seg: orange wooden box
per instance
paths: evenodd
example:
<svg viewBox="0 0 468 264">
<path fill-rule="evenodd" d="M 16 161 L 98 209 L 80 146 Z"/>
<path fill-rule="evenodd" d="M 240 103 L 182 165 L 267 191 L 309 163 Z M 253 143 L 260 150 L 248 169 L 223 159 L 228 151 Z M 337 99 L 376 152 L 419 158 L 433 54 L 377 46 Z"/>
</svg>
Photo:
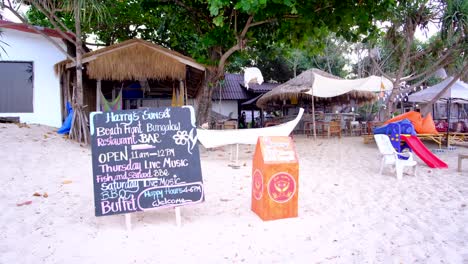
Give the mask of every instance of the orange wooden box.
<svg viewBox="0 0 468 264">
<path fill-rule="evenodd" d="M 290 137 L 277 136 L 275 137 L 259 137 L 257 143 L 253 161 L 252 178 L 252 198 L 251 209 L 263 220 L 271 220 L 294 217 L 298 217 L 298 179 L 299 167 L 297 155 L 293 141 Z"/>
</svg>

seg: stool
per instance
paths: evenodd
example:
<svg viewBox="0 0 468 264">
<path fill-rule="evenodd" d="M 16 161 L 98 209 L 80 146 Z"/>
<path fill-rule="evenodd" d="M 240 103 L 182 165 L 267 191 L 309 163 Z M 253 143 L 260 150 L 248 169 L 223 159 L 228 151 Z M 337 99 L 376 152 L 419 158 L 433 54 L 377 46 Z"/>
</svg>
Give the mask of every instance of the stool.
<svg viewBox="0 0 468 264">
<path fill-rule="evenodd" d="M 458 167 L 457 171 L 460 172 L 461 172 L 461 167 L 463 158 L 464 159 L 468 159 L 468 154 L 458 154 Z"/>
</svg>

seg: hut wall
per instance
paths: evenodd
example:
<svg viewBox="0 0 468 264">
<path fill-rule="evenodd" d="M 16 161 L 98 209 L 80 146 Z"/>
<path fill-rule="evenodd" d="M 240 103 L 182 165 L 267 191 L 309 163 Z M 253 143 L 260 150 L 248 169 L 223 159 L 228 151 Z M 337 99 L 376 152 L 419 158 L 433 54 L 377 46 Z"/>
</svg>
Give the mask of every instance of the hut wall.
<svg viewBox="0 0 468 264">
<path fill-rule="evenodd" d="M 221 102 L 219 101 L 213 101 L 212 104 L 212 110 L 216 112 L 225 116 L 229 116 L 234 119 L 237 119 L 239 110 L 238 107 L 238 101 L 236 100 L 222 100 Z"/>
<path fill-rule="evenodd" d="M 71 103 L 72 95 L 72 85 L 70 81 L 72 77 L 72 75 L 71 71 L 67 71 L 63 73 L 62 73 L 60 77 L 61 81 L 60 85 L 61 87 L 62 108 L 62 121 L 63 119 L 64 121 L 68 114 L 67 112 L 67 108 L 66 107 L 67 103 Z"/>
<path fill-rule="evenodd" d="M 96 80 L 88 79 L 84 74 L 83 79 L 83 92 L 84 90 L 83 99 L 83 104 L 88 107 L 84 109 L 89 117 L 89 113 L 97 110 L 96 101 L 96 88 L 97 82 Z"/>
<path fill-rule="evenodd" d="M 142 99 L 142 107 L 167 107 L 171 106 L 172 102 L 172 100 L 171 99 L 157 98 L 144 98 L 146 99 Z M 186 105 L 190 105 L 194 107 L 195 109 L 195 99 L 188 99 Z"/>
<path fill-rule="evenodd" d="M 32 87 L 32 92 L 26 90 L 19 92 L 18 96 L 22 99 L 28 96 L 32 99 L 28 103 L 32 106 L 32 111 L 21 110 L 21 112 L 15 109 L 0 112 L 0 116 L 13 117 L 19 117 L 21 122 L 41 124 L 59 128 L 62 124 L 60 88 L 60 80 L 54 73 L 53 68 L 54 64 L 66 58 L 60 51 L 41 35 L 14 29 L 2 28 L 2 40 L 9 45 L 1 45 L 7 55 L 0 58 L 1 63 L 7 66 L 11 63 L 18 63 L 23 62 L 32 63 L 33 80 Z M 6 107 L 8 103 L 20 103 L 19 98 L 15 98 L 15 93 L 7 94 L 8 89 L 12 89 L 12 86 L 8 87 L 4 87 L 4 93 L 0 94 L 0 98 L 5 100 L 3 106 Z M 61 43 L 60 39 L 52 37 L 57 43 Z M 8 76 L 3 75 L 6 78 L 15 77 L 14 75 Z M 1 73 L 7 74 L 7 70 Z M 59 45 L 64 47 L 63 43 Z"/>
</svg>

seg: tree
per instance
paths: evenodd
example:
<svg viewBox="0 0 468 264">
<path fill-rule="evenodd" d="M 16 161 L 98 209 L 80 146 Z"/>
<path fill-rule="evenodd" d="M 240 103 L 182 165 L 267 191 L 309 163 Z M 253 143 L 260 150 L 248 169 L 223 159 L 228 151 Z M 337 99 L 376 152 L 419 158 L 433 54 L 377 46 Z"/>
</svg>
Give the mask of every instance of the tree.
<svg viewBox="0 0 468 264">
<path fill-rule="evenodd" d="M 255 46 L 256 40 L 267 32 L 275 36 L 279 39 L 286 40 L 300 46 L 307 38 L 325 36 L 331 30 L 349 39 L 356 40 L 363 34 L 367 36 L 376 29 L 373 22 L 376 18 L 380 18 L 386 11 L 392 1 L 352 1 L 348 2 L 338 1 L 275 1 L 271 2 L 243 0 L 237 1 L 226 1 L 212 0 L 205 5 L 197 1 L 174 1 L 167 4 L 184 8 L 186 12 L 178 13 L 186 18 L 187 14 L 199 26 L 197 35 L 202 46 L 206 47 L 205 60 L 214 66 L 209 70 L 207 83 L 204 87 L 197 115 L 200 122 L 204 122 L 208 116 L 211 104 L 211 98 L 210 87 L 220 79 L 224 73 L 224 69 L 229 59 L 235 52 L 243 50 L 247 47 Z M 352 8 L 356 13 L 348 12 Z"/>
<path fill-rule="evenodd" d="M 299 45 L 309 38 L 326 36 L 330 31 L 351 40 L 358 40 L 362 33 L 367 36 L 377 29 L 373 23 L 375 18 L 381 18 L 392 3 L 388 1 L 361 1 L 357 2 L 331 1 L 303 1 L 299 2 L 285 1 L 273 1 L 275 2 L 242 0 L 238 1 L 231 1 L 211 0 L 209 4 L 210 15 L 214 16 L 213 24 L 218 27 L 224 28 L 227 33 L 234 36 L 236 41 L 227 50 L 226 45 L 219 47 L 219 59 L 209 81 L 214 82 L 222 76 L 227 59 L 235 52 L 244 49 L 247 44 L 253 44 L 250 40 L 260 31 L 260 27 L 266 27 L 277 26 L 272 30 L 280 39 L 286 39 L 295 44 Z M 210 106 L 211 98 L 210 89 L 204 89 L 203 100 L 199 105 L 198 117 L 207 116 Z M 349 12 L 352 8 L 353 12 Z"/>
<path fill-rule="evenodd" d="M 400 95 L 408 93 L 425 83 L 439 69 L 454 64 L 460 57 L 466 58 L 467 43 L 466 38 L 466 30 L 467 2 L 462 0 L 450 0 L 446 3 L 423 0 L 416 1 L 401 1 L 399 5 L 395 7 L 391 24 L 384 39 L 380 44 L 380 51 L 381 59 L 372 56 L 368 57 L 373 63 L 375 70 L 391 80 L 394 87 L 389 97 L 386 98 L 386 109 L 385 118 L 388 118 L 393 111 Z M 415 34 L 417 27 L 425 29 L 430 22 L 445 21 L 448 17 L 449 21 L 445 22 L 447 35 L 440 34 L 433 38 L 427 45 L 419 43 L 415 40 Z M 464 8 L 458 9 L 454 17 L 440 11 L 441 7 L 446 13 L 455 1 Z M 463 23 L 460 16 L 465 18 Z M 451 34 L 457 32 L 459 34 Z"/>
<path fill-rule="evenodd" d="M 30 24 L 18 11 L 18 7 L 22 4 L 27 4 L 32 6 L 44 15 L 52 26 L 63 38 L 71 43 L 75 46 L 75 56 L 73 57 L 56 42 L 41 31 L 34 27 L 30 27 L 47 39 L 54 45 L 64 54 L 76 64 L 76 79 L 73 91 L 72 100 L 72 104 L 74 111 L 73 119 L 70 131 L 70 138 L 75 139 L 81 142 L 89 143 L 89 134 L 87 117 L 84 112 L 83 99 L 82 64 L 83 44 L 81 30 L 81 25 L 82 21 L 88 21 L 89 17 L 93 17 L 102 18 L 106 15 L 104 6 L 99 1 L 89 0 L 65 0 L 61 1 L 49 0 L 31 0 L 27 1 L 11 0 L 2 0 L 0 7 L 8 9 L 25 24 Z M 64 12 L 73 20 L 74 31 L 61 20 Z"/>
<path fill-rule="evenodd" d="M 288 43 L 295 48 L 299 48 L 309 39 L 320 39 L 330 32 L 335 32 L 346 39 L 355 41 L 368 36 L 377 31 L 375 21 L 386 17 L 388 8 L 393 5 L 393 0 L 362 0 L 356 1 L 324 0 L 301 1 L 279 0 L 270 1 L 262 0 L 237 0 L 233 1 L 217 0 L 200 1 L 196 0 L 147 0 L 117 1 L 103 0 L 111 11 L 111 18 L 104 24 L 89 27 L 98 37 L 100 41 L 110 45 L 114 41 L 139 36 L 188 55 L 207 65 L 208 69 L 198 105 L 197 116 L 198 123 L 204 123 L 210 114 L 212 88 L 223 78 L 225 68 L 234 54 L 260 46 L 268 42 L 279 42 Z"/>
</svg>

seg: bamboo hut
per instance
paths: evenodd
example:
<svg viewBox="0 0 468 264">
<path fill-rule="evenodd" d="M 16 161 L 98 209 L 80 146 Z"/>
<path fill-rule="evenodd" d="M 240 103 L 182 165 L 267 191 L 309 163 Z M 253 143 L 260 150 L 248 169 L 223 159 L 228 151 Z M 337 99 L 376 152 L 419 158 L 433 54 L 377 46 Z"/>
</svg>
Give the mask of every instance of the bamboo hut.
<svg viewBox="0 0 468 264">
<path fill-rule="evenodd" d="M 83 54 L 83 99 L 86 113 L 98 110 L 103 99 L 114 100 L 123 89 L 123 109 L 129 109 L 141 107 L 152 107 L 176 105 L 195 104 L 195 100 L 203 83 L 205 75 L 205 67 L 192 59 L 176 52 L 143 40 L 133 39 Z M 75 64 L 70 60 L 65 60 L 55 64 L 55 71 L 61 80 L 61 90 L 64 108 L 67 101 L 71 101 L 72 94 L 75 81 Z"/>
</svg>

